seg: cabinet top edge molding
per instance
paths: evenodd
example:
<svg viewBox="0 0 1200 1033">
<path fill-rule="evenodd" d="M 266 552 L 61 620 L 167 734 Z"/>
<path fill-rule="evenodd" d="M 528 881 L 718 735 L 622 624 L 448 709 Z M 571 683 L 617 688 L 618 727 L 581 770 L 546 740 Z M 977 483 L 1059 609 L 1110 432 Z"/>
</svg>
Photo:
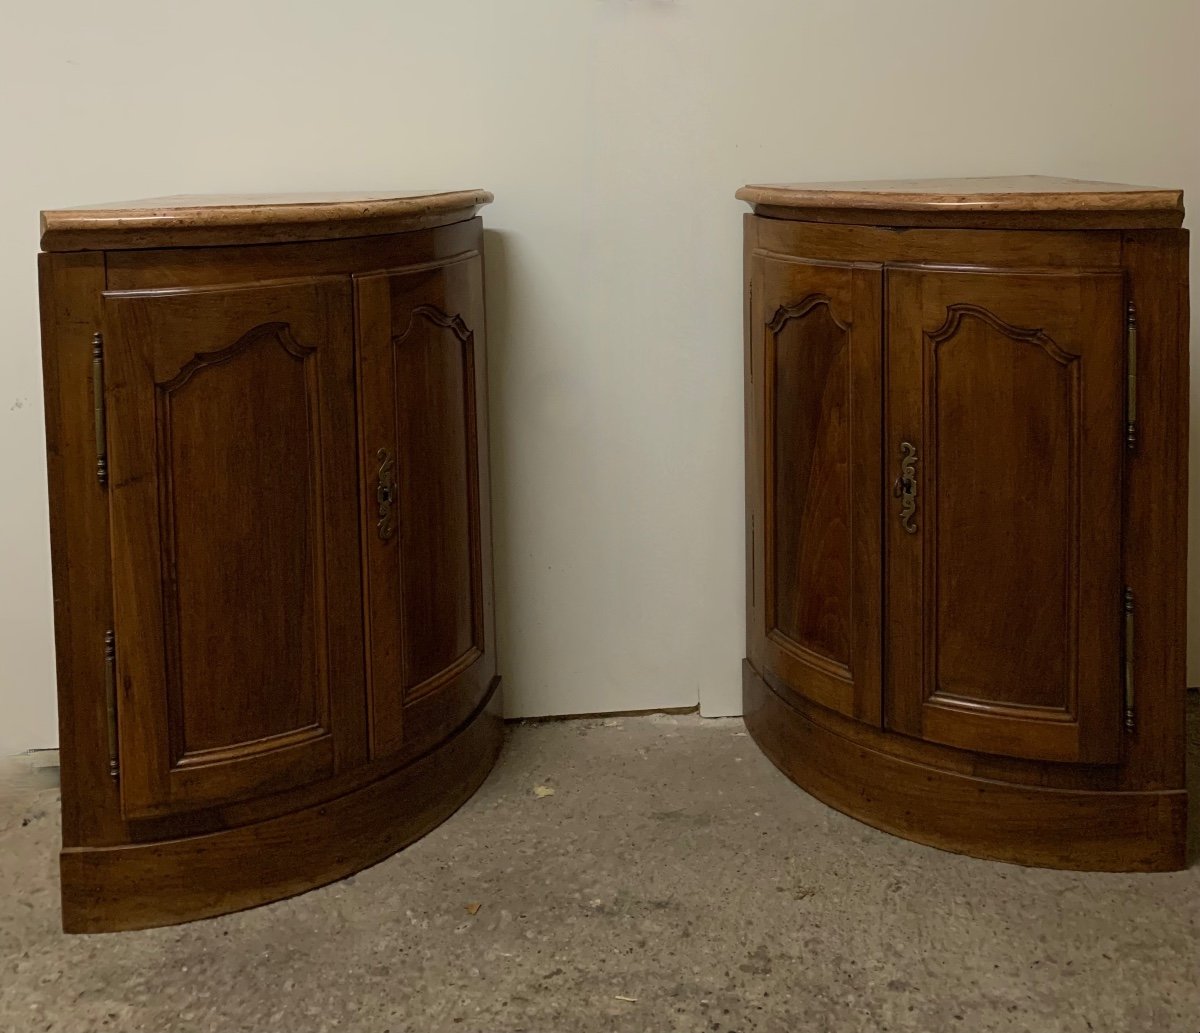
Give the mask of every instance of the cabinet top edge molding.
<svg viewBox="0 0 1200 1033">
<path fill-rule="evenodd" d="M 481 189 L 449 191 L 349 192 L 250 194 L 178 195 L 41 211 L 41 246 L 43 251 L 115 250 L 154 247 L 180 247 L 326 240 L 419 230 L 466 220 L 494 199 L 492 193 Z"/>
<path fill-rule="evenodd" d="M 765 184 L 748 184 L 737 191 L 736 197 L 751 204 L 757 214 L 773 217 L 825 221 L 875 221 L 919 225 L 1036 225 L 1089 228 L 1180 226 L 1184 215 L 1183 190 L 1037 175 L 1015 176 Z"/>
</svg>

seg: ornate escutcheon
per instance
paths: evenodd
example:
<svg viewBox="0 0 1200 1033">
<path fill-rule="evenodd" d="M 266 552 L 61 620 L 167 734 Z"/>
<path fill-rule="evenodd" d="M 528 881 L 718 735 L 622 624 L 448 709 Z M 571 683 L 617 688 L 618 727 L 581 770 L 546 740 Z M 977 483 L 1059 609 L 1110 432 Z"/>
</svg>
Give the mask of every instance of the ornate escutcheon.
<svg viewBox="0 0 1200 1033">
<path fill-rule="evenodd" d="M 380 464 L 377 473 L 376 497 L 378 504 L 377 532 L 380 539 L 387 542 L 395 533 L 395 521 L 393 513 L 393 507 L 396 500 L 395 493 L 395 460 L 389 450 L 382 448 L 377 451 L 377 458 Z"/>
<path fill-rule="evenodd" d="M 901 499 L 900 520 L 903 529 L 910 534 L 915 534 L 917 530 L 915 519 L 917 496 L 916 465 L 918 458 L 916 446 L 906 441 L 900 445 L 901 457 L 900 474 L 894 484 L 894 496 Z"/>
</svg>

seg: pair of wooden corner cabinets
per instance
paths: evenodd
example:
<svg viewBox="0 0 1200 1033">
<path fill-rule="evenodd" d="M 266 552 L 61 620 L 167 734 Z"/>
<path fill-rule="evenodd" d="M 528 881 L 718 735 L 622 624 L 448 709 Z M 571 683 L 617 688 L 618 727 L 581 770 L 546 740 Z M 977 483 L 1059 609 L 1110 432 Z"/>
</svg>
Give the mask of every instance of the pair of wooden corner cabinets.
<svg viewBox="0 0 1200 1033">
<path fill-rule="evenodd" d="M 63 786 L 62 916 L 72 932 L 134 928 L 219 914 L 321 885 L 382 858 L 436 825 L 474 791 L 494 762 L 502 739 L 492 594 L 480 209 L 488 192 L 176 199 L 44 212 L 40 263 Z M 1183 639 L 1186 454 L 1186 250 L 1178 193 L 1068 181 L 1010 180 L 746 188 L 746 305 L 748 649 L 744 678 L 747 726 L 766 754 L 798 783 L 838 808 L 900 835 L 983 856 L 1065 867 L 1161 870 L 1183 864 Z"/>
</svg>

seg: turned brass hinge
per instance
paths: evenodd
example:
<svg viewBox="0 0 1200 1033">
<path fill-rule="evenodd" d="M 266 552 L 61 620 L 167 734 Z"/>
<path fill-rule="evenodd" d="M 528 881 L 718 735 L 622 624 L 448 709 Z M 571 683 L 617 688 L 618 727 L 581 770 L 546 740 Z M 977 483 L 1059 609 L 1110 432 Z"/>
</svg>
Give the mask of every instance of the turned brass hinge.
<svg viewBox="0 0 1200 1033">
<path fill-rule="evenodd" d="M 1135 727 L 1134 666 L 1134 596 L 1132 588 L 1127 586 L 1124 590 L 1123 601 L 1124 627 L 1124 697 L 1123 722 L 1125 730 L 1132 733 Z"/>
<path fill-rule="evenodd" d="M 1136 307 L 1131 299 L 1127 304 L 1126 321 L 1126 445 L 1129 450 L 1136 449 L 1137 429 L 1137 326 Z"/>
<path fill-rule="evenodd" d="M 115 636 L 113 629 L 108 629 L 104 637 L 104 668 L 109 766 L 109 776 L 115 780 L 119 775 L 118 743 L 117 734 L 116 665 Z"/>
<path fill-rule="evenodd" d="M 102 486 L 107 485 L 108 477 L 106 421 L 106 410 L 104 382 L 103 338 L 101 332 L 94 332 L 92 339 L 92 369 L 95 442 L 96 452 L 96 476 Z"/>
</svg>

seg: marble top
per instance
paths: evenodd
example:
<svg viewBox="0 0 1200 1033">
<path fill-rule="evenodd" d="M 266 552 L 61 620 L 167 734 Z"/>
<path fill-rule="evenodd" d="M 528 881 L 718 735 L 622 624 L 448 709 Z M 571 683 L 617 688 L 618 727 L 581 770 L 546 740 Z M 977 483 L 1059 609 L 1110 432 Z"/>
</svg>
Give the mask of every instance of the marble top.
<svg viewBox="0 0 1200 1033">
<path fill-rule="evenodd" d="M 46 251 L 223 243 L 332 238 L 416 229 L 471 217 L 478 208 L 493 201 L 493 194 L 481 189 L 449 191 L 331 192 L 312 193 L 181 195 L 93 204 L 41 212 L 42 247 Z"/>
<path fill-rule="evenodd" d="M 1032 175 L 988 177 L 763 184 L 744 185 L 735 196 L 754 205 L 813 208 L 848 208 L 887 211 L 985 211 L 1008 212 L 1183 211 L 1182 190 L 1107 182 Z"/>
</svg>

